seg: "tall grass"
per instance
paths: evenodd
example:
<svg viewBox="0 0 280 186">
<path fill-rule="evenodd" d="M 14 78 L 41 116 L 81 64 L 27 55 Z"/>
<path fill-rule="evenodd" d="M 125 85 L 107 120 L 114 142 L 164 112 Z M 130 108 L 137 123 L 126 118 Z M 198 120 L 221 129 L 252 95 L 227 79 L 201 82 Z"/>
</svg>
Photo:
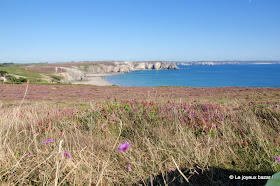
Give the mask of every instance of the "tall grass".
<svg viewBox="0 0 280 186">
<path fill-rule="evenodd" d="M 224 106 L 218 104 L 173 102 L 136 100 L 111 100 L 105 102 L 99 101 L 92 102 L 86 107 L 75 106 L 63 107 L 45 102 L 38 102 L 31 105 L 21 105 L 21 107 L 1 108 L 0 113 L 0 179 L 3 184 L 34 185 L 63 185 L 67 184 L 80 185 L 96 185 L 169 184 L 211 184 L 232 185 L 225 170 L 237 172 L 245 172 L 272 173 L 280 170 L 280 164 L 273 158 L 280 155 L 278 134 L 279 130 L 280 111 L 278 105 L 245 105 L 235 102 L 234 107 Z M 131 145 L 126 152 L 117 152 L 118 145 L 128 141 Z M 206 172 L 214 168 L 218 171 L 220 181 Z M 42 144 L 49 139 L 53 139 L 52 143 Z M 65 151 L 70 154 L 70 158 L 64 155 Z M 127 169 L 129 163 L 131 168 Z"/>
</svg>

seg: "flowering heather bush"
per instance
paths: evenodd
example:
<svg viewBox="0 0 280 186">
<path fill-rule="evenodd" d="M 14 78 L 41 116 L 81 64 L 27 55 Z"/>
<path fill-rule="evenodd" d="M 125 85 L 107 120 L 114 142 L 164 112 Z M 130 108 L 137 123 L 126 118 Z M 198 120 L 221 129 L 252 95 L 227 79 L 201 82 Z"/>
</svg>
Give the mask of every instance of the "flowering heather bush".
<svg viewBox="0 0 280 186">
<path fill-rule="evenodd" d="M 239 100 L 238 106 L 243 106 L 239 104 L 275 104 L 276 101 L 279 105 L 280 88 L 258 88 L 236 87 L 203 88 L 173 87 L 157 87 L 153 88 L 145 87 L 102 87 L 86 85 L 42 85 L 30 84 L 25 100 L 41 100 L 60 102 L 86 102 L 96 100 L 105 100 L 118 99 L 116 100 L 125 99 L 143 101 L 162 101 L 167 102 L 168 100 L 172 101 L 194 103 L 197 102 L 228 104 L 234 105 L 234 100 Z M 22 99 L 26 89 L 26 85 L 0 84 L 0 91 L 1 93 L 0 100 L 20 100 Z"/>
<path fill-rule="evenodd" d="M 51 143 L 55 142 L 51 139 L 49 139 L 45 141 L 44 140 L 43 144 L 46 145 L 50 143 Z"/>
<path fill-rule="evenodd" d="M 257 91 L 267 94 L 261 100 L 253 98 L 258 94 L 249 94 L 253 99 L 246 100 L 246 94 L 239 95 L 240 90 L 247 92 L 246 88 L 212 89 L 168 88 L 140 88 L 84 86 L 84 90 L 79 86 L 30 86 L 24 104 L 19 103 L 23 87 L 18 85 L 18 95 L 11 85 L 1 90 L 7 96 L 3 99 L 0 111 L 0 181 L 6 185 L 51 185 L 55 184 L 88 185 L 128 185 L 137 184 L 172 185 L 185 184 L 189 182 L 193 184 L 216 184 L 227 185 L 238 184 L 227 178 L 231 174 L 272 174 L 280 170 L 279 155 L 279 124 L 280 120 L 279 95 L 272 89 L 249 89 L 250 92 Z M 216 91 L 215 100 L 207 96 L 212 91 Z M 245 98 L 237 101 L 232 98 L 233 96 Z M 223 91 L 228 91 L 226 95 L 232 97 L 225 99 Z M 187 94 L 197 94 L 188 97 Z M 241 184 L 250 183 L 245 181 Z"/>
<path fill-rule="evenodd" d="M 28 67 L 24 67 L 30 70 L 41 72 L 50 73 L 56 73 L 55 67 L 45 66 L 26 66 Z M 60 71 L 58 72 L 63 72 L 59 69 Z"/>
<path fill-rule="evenodd" d="M 119 148 L 116 150 L 119 152 L 124 151 L 122 152 L 126 152 L 129 147 L 131 147 L 130 143 L 128 142 L 123 143 L 125 144 L 120 144 Z"/>
</svg>

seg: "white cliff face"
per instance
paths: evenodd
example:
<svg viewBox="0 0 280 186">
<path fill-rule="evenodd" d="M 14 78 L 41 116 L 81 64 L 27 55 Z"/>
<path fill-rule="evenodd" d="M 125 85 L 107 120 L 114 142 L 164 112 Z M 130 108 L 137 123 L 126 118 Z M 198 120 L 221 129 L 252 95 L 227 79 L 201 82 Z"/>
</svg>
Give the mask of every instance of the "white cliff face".
<svg viewBox="0 0 280 186">
<path fill-rule="evenodd" d="M 74 66 L 70 68 L 71 67 L 56 67 L 56 73 L 60 69 L 61 69 L 67 72 L 61 73 L 59 74 L 63 76 L 64 76 L 64 80 L 61 82 L 66 83 L 70 83 L 74 81 L 82 81 L 86 79 L 87 74 L 104 74 L 104 73 L 108 74 L 123 73 L 127 73 L 138 70 L 149 70 L 153 69 L 157 70 L 162 69 L 179 69 L 174 63 L 166 62 L 118 62 L 102 63 L 94 62 L 91 64 L 87 64 L 87 66 Z"/>
<path fill-rule="evenodd" d="M 58 69 L 62 69 L 66 71 L 67 72 L 61 73 L 59 74 L 65 77 L 64 78 L 62 82 L 65 83 L 70 83 L 74 81 L 82 81 L 84 79 L 85 75 L 85 73 L 84 73 L 79 69 L 72 67 L 74 68 L 64 67 L 58 67 Z"/>
<path fill-rule="evenodd" d="M 165 69 L 179 69 L 174 63 L 166 62 L 134 62 L 133 65 L 134 65 L 134 69 L 137 70 L 156 69 L 154 70 Z"/>
<path fill-rule="evenodd" d="M 154 62 L 154 69 L 160 69 L 161 67 L 161 63 L 160 62 L 156 62 L 155 64 Z"/>
<path fill-rule="evenodd" d="M 116 62 L 109 65 L 103 64 L 99 65 L 102 67 L 103 71 L 103 73 L 126 73 L 137 70 L 141 70 L 156 69 L 156 70 L 163 69 L 178 69 L 178 68 L 174 63 L 166 62 Z"/>
<path fill-rule="evenodd" d="M 86 69 L 83 70 L 86 71 L 90 73 L 102 73 L 102 68 L 98 65 L 92 65 L 90 66 Z"/>
<path fill-rule="evenodd" d="M 135 63 L 135 67 L 133 68 L 140 70 L 144 70 L 146 67 L 145 63 Z"/>
</svg>

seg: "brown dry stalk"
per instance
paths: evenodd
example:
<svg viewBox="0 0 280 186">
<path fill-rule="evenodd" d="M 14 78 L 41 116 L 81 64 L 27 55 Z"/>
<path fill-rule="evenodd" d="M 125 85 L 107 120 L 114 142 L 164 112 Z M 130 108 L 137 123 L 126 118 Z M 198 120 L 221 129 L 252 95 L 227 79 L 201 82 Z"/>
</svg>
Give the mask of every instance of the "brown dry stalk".
<svg viewBox="0 0 280 186">
<path fill-rule="evenodd" d="M 102 179 L 103 175 L 108 163 L 112 153 L 111 152 L 105 164 L 99 177 L 98 181 L 96 185 L 97 186 L 99 185 Z M 117 144 L 119 140 L 122 130 L 122 122 L 120 119 L 120 130 L 119 128 L 120 131 L 118 136 L 113 147 L 113 151 L 114 151 Z"/>
<path fill-rule="evenodd" d="M 183 174 L 177 164 L 172 156 L 171 157 L 176 167 L 179 172 L 184 178 L 189 184 L 189 181 L 187 177 Z"/>
</svg>

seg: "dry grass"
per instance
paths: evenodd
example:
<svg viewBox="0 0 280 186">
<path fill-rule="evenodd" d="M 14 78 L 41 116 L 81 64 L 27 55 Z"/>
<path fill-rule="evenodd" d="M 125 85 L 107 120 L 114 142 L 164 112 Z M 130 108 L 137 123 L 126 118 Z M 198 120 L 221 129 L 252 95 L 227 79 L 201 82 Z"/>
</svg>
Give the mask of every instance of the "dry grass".
<svg viewBox="0 0 280 186">
<path fill-rule="evenodd" d="M 125 100 L 116 100 L 112 98 L 105 101 L 94 101 L 88 102 L 87 106 L 71 105 L 66 106 L 44 101 L 33 102 L 30 106 L 22 103 L 21 107 L 15 106 L 7 108 L 4 104 L 0 111 L 0 178 L 2 184 L 15 185 L 68 185 L 130 185 L 134 184 L 153 185 L 203 184 L 232 185 L 232 180 L 228 179 L 229 174 L 271 174 L 280 170 L 280 164 L 273 158 L 280 155 L 278 134 L 279 130 L 280 113 L 279 104 L 254 104 L 248 105 L 232 99 L 228 100 L 228 104 L 217 104 L 204 102 L 187 103 L 181 100 L 175 101 L 167 101 L 153 97 L 148 102 L 144 99 L 138 100 L 129 99 Z M 118 144 L 130 141 L 131 146 L 127 152 L 117 153 Z M 54 143 L 43 144 L 47 139 L 53 139 Z M 64 152 L 70 153 L 71 158 L 65 157 Z M 126 168 L 128 164 L 132 165 L 129 172 Z"/>
</svg>

